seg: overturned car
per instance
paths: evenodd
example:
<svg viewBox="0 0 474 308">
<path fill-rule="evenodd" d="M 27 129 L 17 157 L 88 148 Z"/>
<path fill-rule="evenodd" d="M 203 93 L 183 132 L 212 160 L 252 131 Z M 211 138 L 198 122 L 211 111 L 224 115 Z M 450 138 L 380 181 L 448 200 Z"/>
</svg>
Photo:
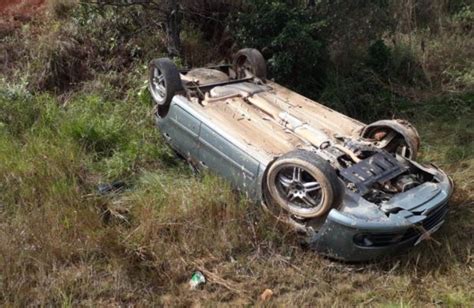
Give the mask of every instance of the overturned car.
<svg viewBox="0 0 474 308">
<path fill-rule="evenodd" d="M 445 173 L 433 165 L 421 165 L 415 161 L 420 142 L 416 129 L 404 120 L 384 120 L 366 125 L 306 98 L 266 78 L 266 64 L 260 52 L 254 49 L 242 49 L 234 56 L 233 63 L 203 68 L 180 70 L 167 58 L 151 60 L 149 72 L 149 90 L 157 105 L 156 122 L 166 141 L 180 154 L 198 169 L 208 169 L 228 180 L 238 189 L 257 202 L 278 219 L 292 225 L 305 236 L 310 247 L 324 255 L 347 261 L 364 261 L 391 254 L 415 245 L 427 238 L 443 224 L 448 208 L 448 201 L 453 189 L 452 181 Z"/>
</svg>

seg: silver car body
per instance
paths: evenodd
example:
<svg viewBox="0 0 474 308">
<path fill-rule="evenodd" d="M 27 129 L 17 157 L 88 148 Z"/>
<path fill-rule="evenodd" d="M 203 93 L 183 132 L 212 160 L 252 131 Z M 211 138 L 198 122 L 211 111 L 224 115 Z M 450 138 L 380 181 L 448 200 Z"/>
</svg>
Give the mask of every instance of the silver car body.
<svg viewBox="0 0 474 308">
<path fill-rule="evenodd" d="M 323 143 L 328 136 L 331 142 L 340 136 L 359 138 L 366 125 L 298 94 L 274 82 L 260 83 L 243 82 L 218 86 L 211 89 L 204 100 L 199 100 L 183 94 L 174 96 L 166 116 L 157 116 L 157 125 L 168 143 L 191 163 L 201 168 L 209 169 L 229 181 L 239 190 L 258 203 L 265 205 L 263 190 L 266 170 L 281 155 L 296 149 L 308 149 L 313 147 L 315 140 Z M 453 186 L 448 176 L 435 166 L 423 166 L 409 159 L 411 164 L 432 175 L 433 179 L 407 191 L 397 194 L 387 202 L 375 204 L 346 188 L 341 205 L 330 210 L 326 217 L 313 225 L 297 225 L 305 229 L 310 247 L 325 255 L 348 261 L 362 261 L 377 258 L 417 244 L 439 228 L 446 218 L 447 204 Z"/>
</svg>

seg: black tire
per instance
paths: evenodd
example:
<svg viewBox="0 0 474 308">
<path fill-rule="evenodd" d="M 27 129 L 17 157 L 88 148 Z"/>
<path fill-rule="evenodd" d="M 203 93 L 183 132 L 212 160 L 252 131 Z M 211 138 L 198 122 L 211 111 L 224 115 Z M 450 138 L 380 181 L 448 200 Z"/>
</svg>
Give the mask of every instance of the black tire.
<svg viewBox="0 0 474 308">
<path fill-rule="evenodd" d="M 283 209 L 285 212 L 298 218 L 314 218 L 321 217 L 328 213 L 330 209 L 339 205 L 342 200 L 344 188 L 335 171 L 329 163 L 314 153 L 303 150 L 297 150 L 288 153 L 277 159 L 269 168 L 266 177 L 265 186 L 266 200 L 273 209 Z"/>
<path fill-rule="evenodd" d="M 151 61 L 149 65 L 149 90 L 154 101 L 160 107 L 168 107 L 175 94 L 183 89 L 182 83 L 179 71 L 175 64 L 169 58 L 159 58 Z"/>
<path fill-rule="evenodd" d="M 416 160 L 420 146 L 420 137 L 418 132 L 414 126 L 405 120 L 381 120 L 366 126 L 361 132 L 361 137 L 375 140 L 378 142 L 382 142 L 385 137 L 389 135 L 389 133 L 395 133 L 396 135 L 389 143 L 382 148 L 391 153 L 395 153 L 412 160 Z"/>
<path fill-rule="evenodd" d="M 235 71 L 238 78 L 244 78 L 253 76 L 265 81 L 267 77 L 267 69 L 266 62 L 262 54 L 256 49 L 248 48 L 239 50 L 234 56 L 233 59 L 233 67 Z"/>
</svg>

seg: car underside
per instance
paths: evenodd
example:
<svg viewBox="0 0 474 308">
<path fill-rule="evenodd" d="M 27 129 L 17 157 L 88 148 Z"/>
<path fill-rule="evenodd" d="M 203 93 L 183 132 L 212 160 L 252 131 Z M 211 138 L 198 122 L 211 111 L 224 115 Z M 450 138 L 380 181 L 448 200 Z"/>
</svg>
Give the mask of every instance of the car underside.
<svg viewBox="0 0 474 308">
<path fill-rule="evenodd" d="M 228 180 L 240 191 L 263 206 L 275 218 L 293 226 L 304 235 L 310 247 L 323 254 L 334 258 L 351 261 L 362 261 L 392 254 L 417 244 L 439 228 L 444 221 L 447 210 L 447 203 L 453 186 L 448 176 L 433 165 L 421 165 L 415 161 L 420 144 L 418 133 L 410 123 L 400 120 L 384 120 L 366 125 L 298 94 L 266 78 L 266 67 L 262 55 L 254 49 L 244 49 L 237 53 L 232 64 L 180 71 L 167 59 L 153 60 L 150 67 L 150 91 L 157 104 L 157 124 L 168 143 L 182 156 L 198 169 L 208 169 Z"/>
</svg>

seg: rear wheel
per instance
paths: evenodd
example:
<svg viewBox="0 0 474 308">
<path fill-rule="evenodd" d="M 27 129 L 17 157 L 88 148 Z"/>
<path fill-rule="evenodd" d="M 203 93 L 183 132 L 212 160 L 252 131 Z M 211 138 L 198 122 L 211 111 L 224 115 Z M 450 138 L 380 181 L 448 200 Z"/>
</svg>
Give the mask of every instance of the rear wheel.
<svg viewBox="0 0 474 308">
<path fill-rule="evenodd" d="M 236 73 L 237 78 L 241 79 L 242 78 L 255 77 L 265 81 L 267 77 L 267 68 L 265 60 L 262 54 L 256 49 L 248 48 L 239 50 L 234 56 L 233 61 L 233 67 Z"/>
<path fill-rule="evenodd" d="M 176 93 L 182 90 L 182 84 L 179 72 L 175 64 L 168 58 L 153 59 L 149 65 L 149 89 L 153 99 L 159 107 L 167 107 Z"/>
<path fill-rule="evenodd" d="M 271 203 L 272 208 L 278 207 L 297 218 L 314 218 L 323 216 L 332 208 L 336 206 L 340 203 L 344 189 L 333 168 L 323 159 L 310 151 L 297 150 L 284 155 L 275 161 L 269 168 L 266 178 L 266 182 L 267 202 Z"/>
</svg>

